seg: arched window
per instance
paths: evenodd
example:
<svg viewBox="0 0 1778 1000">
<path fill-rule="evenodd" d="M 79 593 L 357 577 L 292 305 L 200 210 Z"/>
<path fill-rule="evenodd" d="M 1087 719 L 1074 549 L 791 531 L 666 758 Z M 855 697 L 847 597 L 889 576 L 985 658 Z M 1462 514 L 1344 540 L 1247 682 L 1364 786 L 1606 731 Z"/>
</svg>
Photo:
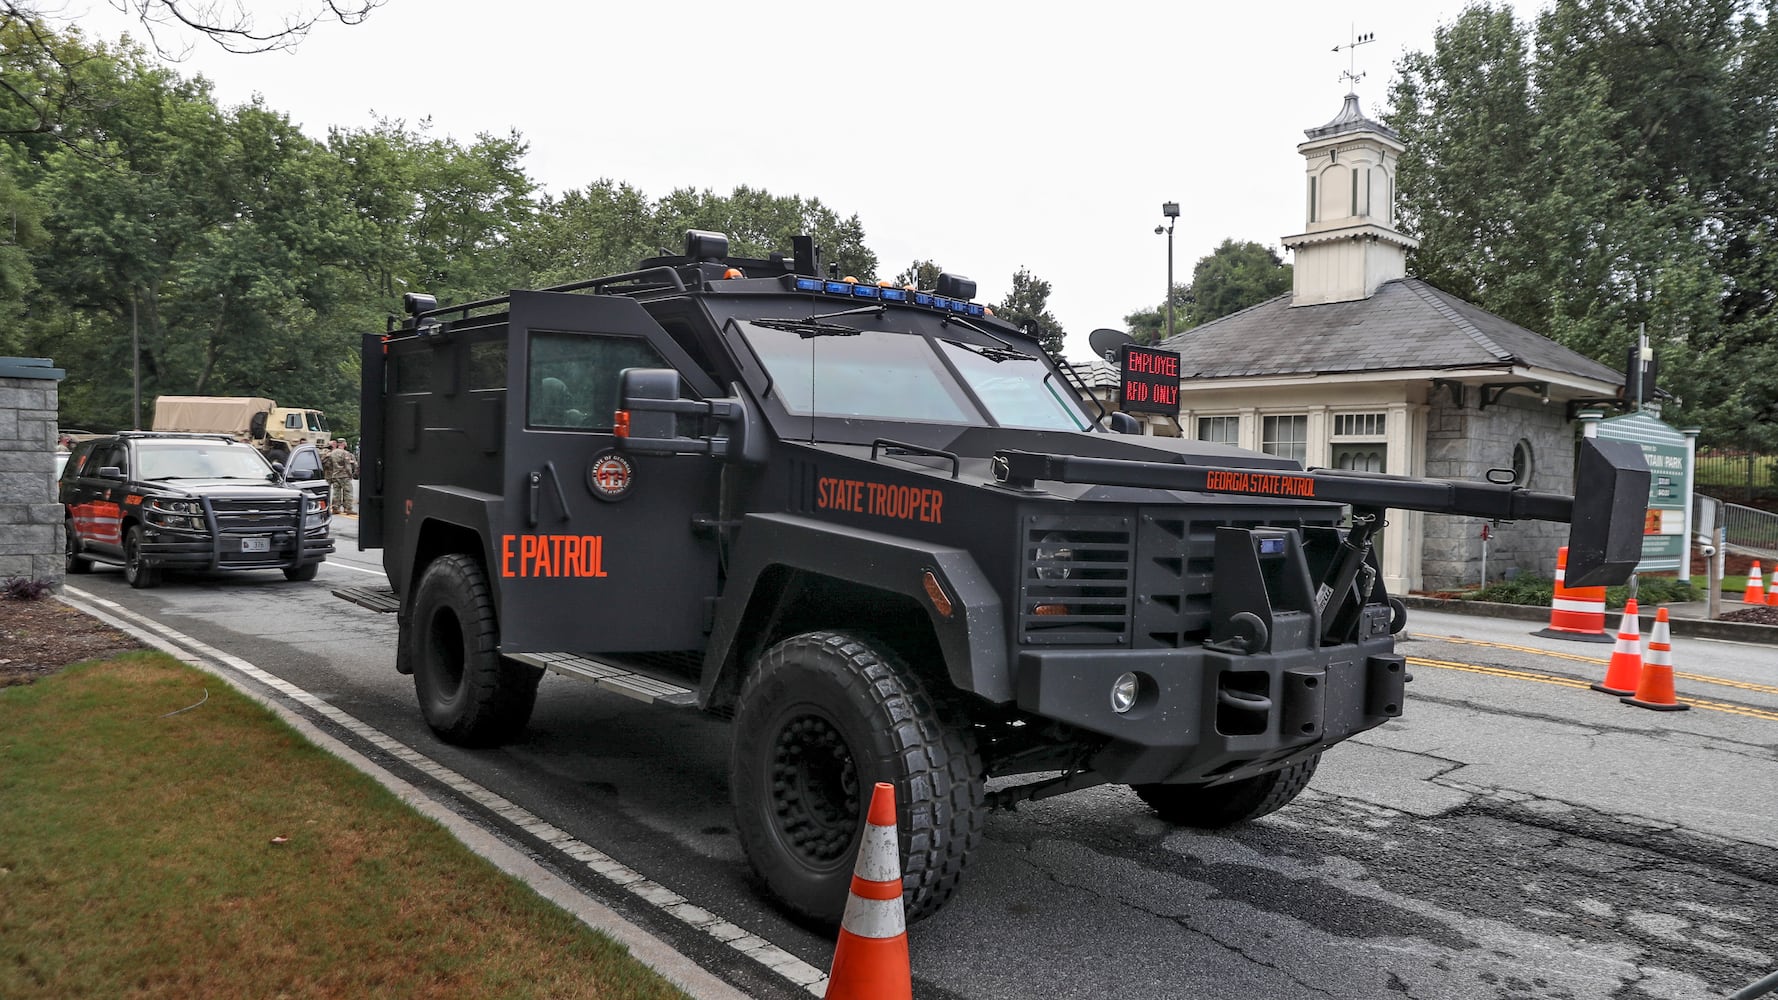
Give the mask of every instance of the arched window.
<svg viewBox="0 0 1778 1000">
<path fill-rule="evenodd" d="M 1513 483 L 1517 486 L 1526 487 L 1530 485 L 1535 470 L 1535 466 L 1531 442 L 1522 438 L 1514 447 L 1512 458 Z"/>
</svg>

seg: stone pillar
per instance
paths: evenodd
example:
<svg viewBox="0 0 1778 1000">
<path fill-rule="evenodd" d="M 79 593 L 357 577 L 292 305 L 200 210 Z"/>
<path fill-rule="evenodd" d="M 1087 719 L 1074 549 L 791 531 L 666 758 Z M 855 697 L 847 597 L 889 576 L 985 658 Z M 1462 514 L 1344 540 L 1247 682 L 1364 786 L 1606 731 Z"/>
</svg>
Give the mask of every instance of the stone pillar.
<svg viewBox="0 0 1778 1000">
<path fill-rule="evenodd" d="M 65 372 L 50 366 L 49 359 L 0 358 L 0 583 L 13 577 L 48 581 L 59 588 L 63 579 L 63 514 L 55 492 L 53 454 L 56 442 L 59 383 Z"/>
</svg>

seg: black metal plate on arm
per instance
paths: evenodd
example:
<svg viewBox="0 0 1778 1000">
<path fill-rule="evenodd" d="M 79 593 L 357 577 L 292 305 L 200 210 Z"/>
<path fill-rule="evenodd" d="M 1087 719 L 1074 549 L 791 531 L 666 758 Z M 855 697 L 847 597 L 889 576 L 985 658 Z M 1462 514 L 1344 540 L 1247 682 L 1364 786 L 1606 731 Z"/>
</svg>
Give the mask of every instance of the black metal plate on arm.
<svg viewBox="0 0 1778 1000">
<path fill-rule="evenodd" d="M 1576 478 L 1576 497 L 1572 516 L 1565 581 L 1568 587 L 1622 584 L 1642 559 L 1644 519 L 1649 492 L 1650 472 L 1639 445 L 1629 442 L 1584 438 L 1581 443 Z"/>
</svg>

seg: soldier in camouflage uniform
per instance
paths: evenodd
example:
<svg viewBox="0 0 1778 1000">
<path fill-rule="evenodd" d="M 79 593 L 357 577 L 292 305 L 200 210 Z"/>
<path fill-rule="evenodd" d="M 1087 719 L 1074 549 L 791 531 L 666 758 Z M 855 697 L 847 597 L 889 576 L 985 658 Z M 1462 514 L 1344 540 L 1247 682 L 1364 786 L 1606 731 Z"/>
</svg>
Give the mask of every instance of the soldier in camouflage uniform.
<svg viewBox="0 0 1778 1000">
<path fill-rule="evenodd" d="M 352 482 L 357 476 L 356 462 L 350 452 L 345 449 L 343 439 L 330 441 L 328 449 L 322 456 L 322 467 L 331 490 L 331 512 L 337 514 L 353 514 Z"/>
</svg>

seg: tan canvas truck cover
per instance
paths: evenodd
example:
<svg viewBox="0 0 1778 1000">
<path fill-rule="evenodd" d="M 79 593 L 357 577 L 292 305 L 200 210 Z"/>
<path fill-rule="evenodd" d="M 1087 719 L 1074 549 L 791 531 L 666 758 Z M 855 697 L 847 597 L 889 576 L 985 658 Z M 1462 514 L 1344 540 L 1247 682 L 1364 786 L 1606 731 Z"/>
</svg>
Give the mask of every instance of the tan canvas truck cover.
<svg viewBox="0 0 1778 1000">
<path fill-rule="evenodd" d="M 161 396 L 156 400 L 152 429 L 159 431 L 178 431 L 227 433 L 247 437 L 250 432 L 252 419 L 255 414 L 268 412 L 276 405 L 272 399 L 252 397 Z"/>
</svg>

